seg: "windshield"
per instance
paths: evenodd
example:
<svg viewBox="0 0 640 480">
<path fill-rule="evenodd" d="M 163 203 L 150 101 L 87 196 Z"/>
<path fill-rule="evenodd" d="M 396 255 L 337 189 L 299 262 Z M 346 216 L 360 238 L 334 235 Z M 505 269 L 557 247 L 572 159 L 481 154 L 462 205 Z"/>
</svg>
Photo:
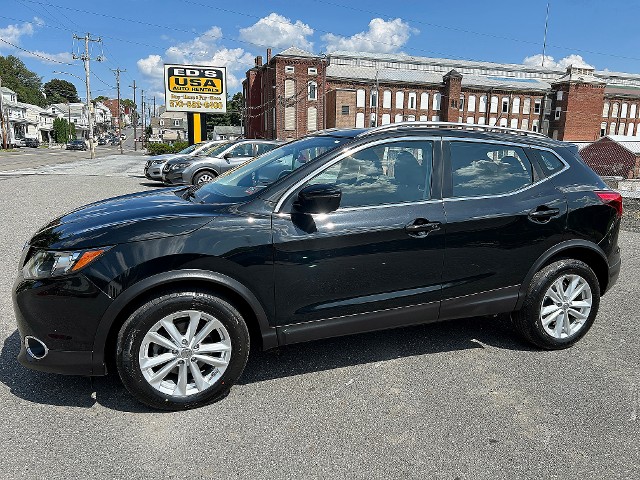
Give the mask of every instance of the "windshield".
<svg viewBox="0 0 640 480">
<path fill-rule="evenodd" d="M 215 144 L 197 153 L 196 156 L 200 157 L 205 156 L 212 156 L 216 154 L 216 152 L 218 152 L 228 147 L 229 143 L 224 142 L 226 143 L 223 143 Z"/>
<path fill-rule="evenodd" d="M 319 156 L 334 149 L 352 139 L 347 137 L 314 136 L 297 140 L 270 151 L 234 169 L 219 177 L 213 182 L 206 184 L 193 193 L 197 202 L 212 203 L 221 196 L 230 199 L 244 200 L 280 179 L 285 177 L 298 168 Z"/>
<path fill-rule="evenodd" d="M 197 148 L 201 147 L 204 144 L 202 143 L 197 143 L 199 144 L 194 144 L 189 146 L 182 150 L 177 153 L 179 154 L 188 154 L 192 152 Z"/>
</svg>

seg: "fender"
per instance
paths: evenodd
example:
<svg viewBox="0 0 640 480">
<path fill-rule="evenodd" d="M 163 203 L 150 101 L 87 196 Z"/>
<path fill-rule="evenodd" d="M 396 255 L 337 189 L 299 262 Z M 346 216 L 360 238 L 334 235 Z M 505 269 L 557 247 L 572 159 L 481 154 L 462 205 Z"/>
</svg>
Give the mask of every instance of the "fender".
<svg viewBox="0 0 640 480">
<path fill-rule="evenodd" d="M 542 254 L 533 265 L 525 277 L 520 287 L 515 310 L 517 310 L 521 308 L 525 300 L 527 291 L 533 277 L 540 269 L 544 263 L 552 257 L 565 250 L 578 247 L 587 249 L 598 254 L 608 266 L 608 260 L 603 250 L 595 243 L 584 240 L 576 239 L 569 240 L 564 241 L 552 247 Z"/>
<path fill-rule="evenodd" d="M 192 179 L 197 175 L 203 171 L 209 171 L 215 174 L 215 176 L 219 176 L 220 174 L 217 170 L 217 169 L 213 167 L 203 166 L 205 167 L 201 167 L 194 171 L 191 177 Z"/>
<path fill-rule="evenodd" d="M 261 334 L 264 349 L 276 348 L 278 344 L 276 329 L 269 324 L 266 313 L 260 302 L 248 288 L 236 280 L 226 275 L 204 270 L 190 269 L 165 272 L 151 276 L 133 285 L 120 294 L 107 309 L 102 318 L 96 331 L 93 349 L 93 375 L 105 374 L 104 355 L 109 332 L 118 315 L 133 300 L 140 295 L 158 286 L 185 280 L 200 280 L 227 287 L 242 297 L 249 305 L 256 316 Z"/>
</svg>

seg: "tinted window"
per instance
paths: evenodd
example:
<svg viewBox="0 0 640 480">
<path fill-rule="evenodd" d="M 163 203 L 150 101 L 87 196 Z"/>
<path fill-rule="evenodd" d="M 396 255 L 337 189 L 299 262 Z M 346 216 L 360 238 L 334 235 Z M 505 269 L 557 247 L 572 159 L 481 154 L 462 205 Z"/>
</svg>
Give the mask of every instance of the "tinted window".
<svg viewBox="0 0 640 480">
<path fill-rule="evenodd" d="M 512 146 L 471 142 L 452 142 L 450 146 L 451 154 L 453 197 L 485 196 L 496 195 L 515 191 L 533 183 L 533 170 L 530 162 L 521 148 Z"/>
<path fill-rule="evenodd" d="M 260 155 L 269 151 L 275 148 L 278 145 L 273 144 L 259 143 L 261 144 L 257 144 L 257 151 L 256 155 Z"/>
<path fill-rule="evenodd" d="M 419 201 L 429 197 L 429 182 L 432 163 L 432 143 L 428 141 L 404 141 L 384 144 L 366 148 L 344 158 L 321 173 L 306 185 L 329 184 L 338 186 L 342 192 L 341 208 L 400 203 L 404 202 Z"/>
<path fill-rule="evenodd" d="M 254 156 L 253 151 L 253 145 L 255 144 L 249 143 L 246 143 L 237 145 L 230 150 L 229 155 L 232 157 L 249 157 Z"/>
<path fill-rule="evenodd" d="M 559 171 L 563 169 L 564 165 L 557 156 L 550 152 L 540 150 L 536 150 L 539 155 L 541 160 L 540 164 L 547 175 L 550 175 Z"/>
</svg>

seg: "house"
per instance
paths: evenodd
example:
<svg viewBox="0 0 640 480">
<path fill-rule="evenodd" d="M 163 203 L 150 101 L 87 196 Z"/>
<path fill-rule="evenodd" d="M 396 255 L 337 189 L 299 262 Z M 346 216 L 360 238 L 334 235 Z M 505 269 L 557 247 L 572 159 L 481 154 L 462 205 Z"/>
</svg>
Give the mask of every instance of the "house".
<svg viewBox="0 0 640 480">
<path fill-rule="evenodd" d="M 585 147 L 580 150 L 580 155 L 583 159 L 595 172 L 604 177 L 621 177 L 624 179 L 636 179 L 640 178 L 640 137 L 636 136 L 618 135 L 608 135 Z"/>
<path fill-rule="evenodd" d="M 57 116 L 44 109 L 35 105 L 21 103 L 26 109 L 26 113 L 27 123 L 25 127 L 25 138 L 34 138 L 44 143 L 50 143 L 54 141 L 52 133 L 53 129 L 53 122 Z"/>
<path fill-rule="evenodd" d="M 235 140 L 243 137 L 243 127 L 239 126 L 213 126 L 213 134 L 212 138 L 219 140 Z"/>
<path fill-rule="evenodd" d="M 2 96 L 2 110 L 3 122 L 7 137 L 7 145 L 13 145 L 20 144 L 25 137 L 26 127 L 28 123 L 26 109 L 23 104 L 17 101 L 16 93 L 12 90 L 6 87 L 0 87 L 0 93 Z"/>
<path fill-rule="evenodd" d="M 53 114 L 58 118 L 63 118 L 75 125 L 76 138 L 88 138 L 89 125 L 88 120 L 88 113 L 86 105 L 83 103 L 58 103 L 50 106 L 47 111 Z"/>
<path fill-rule="evenodd" d="M 185 112 L 165 112 L 164 107 L 160 107 L 160 112 L 159 116 L 151 118 L 150 125 L 153 131 L 148 141 L 157 142 L 172 143 L 176 141 L 185 141 L 188 139 L 187 132 L 187 116 Z"/>
</svg>

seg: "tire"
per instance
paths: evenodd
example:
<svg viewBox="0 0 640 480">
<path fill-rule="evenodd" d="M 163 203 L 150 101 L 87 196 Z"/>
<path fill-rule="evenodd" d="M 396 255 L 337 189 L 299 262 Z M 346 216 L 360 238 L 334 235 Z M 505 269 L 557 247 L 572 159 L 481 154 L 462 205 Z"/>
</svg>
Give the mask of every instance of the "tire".
<svg viewBox="0 0 640 480">
<path fill-rule="evenodd" d="M 176 411 L 200 407 L 224 398 L 242 373 L 247 361 L 250 344 L 248 329 L 241 315 L 233 305 L 223 298 L 206 293 L 186 292 L 167 293 L 149 301 L 136 310 L 124 323 L 118 335 L 116 357 L 117 367 L 121 380 L 129 392 L 141 402 L 153 408 Z"/>
<path fill-rule="evenodd" d="M 514 326 L 526 340 L 538 347 L 548 350 L 557 350 L 567 348 L 575 343 L 586 334 L 591 327 L 598 312 L 600 297 L 600 289 L 598 280 L 592 269 L 582 261 L 571 259 L 564 259 L 546 266 L 534 275 L 528 290 L 522 309 L 512 314 Z M 578 295 L 571 300 L 574 295 Z"/>
<path fill-rule="evenodd" d="M 209 170 L 204 170 L 202 171 L 197 173 L 193 178 L 192 183 L 193 185 L 197 185 L 201 183 L 207 183 L 213 181 L 217 176 L 218 175 L 214 172 Z"/>
</svg>

